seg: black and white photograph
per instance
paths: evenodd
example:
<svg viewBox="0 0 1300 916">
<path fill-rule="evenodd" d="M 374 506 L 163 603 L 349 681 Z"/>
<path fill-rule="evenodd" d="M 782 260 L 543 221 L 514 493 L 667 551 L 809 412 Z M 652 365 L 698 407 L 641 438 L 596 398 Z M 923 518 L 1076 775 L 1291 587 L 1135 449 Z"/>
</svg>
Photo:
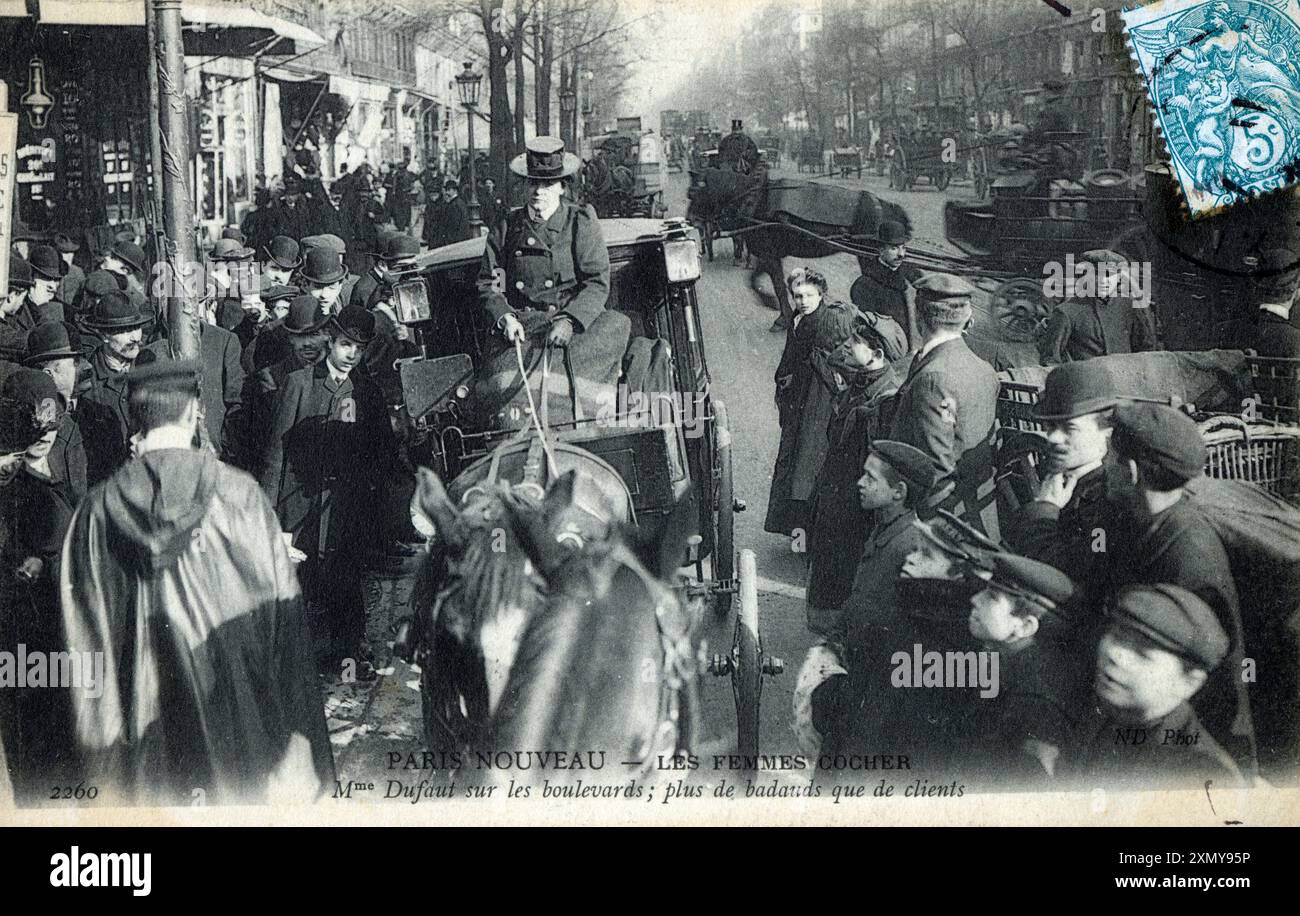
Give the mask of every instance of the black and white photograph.
<svg viewBox="0 0 1300 916">
<path fill-rule="evenodd" d="M 492 824 L 1215 827 L 1300 825 L 1300 308 L 1300 0 L 0 0 L 0 825 Z"/>
</svg>

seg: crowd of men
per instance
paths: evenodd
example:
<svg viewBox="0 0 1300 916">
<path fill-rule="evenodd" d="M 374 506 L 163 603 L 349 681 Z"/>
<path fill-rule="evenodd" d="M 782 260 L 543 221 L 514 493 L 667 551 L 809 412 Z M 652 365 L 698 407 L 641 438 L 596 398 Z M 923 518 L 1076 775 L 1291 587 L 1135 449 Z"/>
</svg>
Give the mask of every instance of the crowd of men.
<svg viewBox="0 0 1300 916">
<path fill-rule="evenodd" d="M 321 716 L 315 673 L 365 682 L 375 677 L 364 629 L 361 570 L 368 553 L 408 534 L 409 517 L 388 504 L 409 497 L 409 479 L 390 417 L 401 396 L 395 360 L 419 353 L 409 330 L 397 320 L 392 286 L 423 249 L 411 229 L 409 169 L 385 169 L 392 192 L 379 195 L 366 166 L 334 183 L 337 207 L 309 159 L 288 192 L 252 211 L 240 227 L 230 226 L 204 254 L 201 282 L 182 291 L 198 304 L 197 359 L 182 360 L 154 303 L 166 300 L 168 275 L 151 269 L 143 241 L 124 228 L 108 248 L 87 257 L 81 241 L 63 233 L 47 239 L 24 231 L 11 252 L 8 295 L 0 303 L 0 549 L 3 553 L 0 637 L 4 650 L 57 653 L 95 629 L 92 618 L 104 609 L 59 598 L 65 561 L 76 563 L 77 596 L 93 590 L 111 607 L 118 584 L 109 572 L 174 554 L 177 530 L 198 537 L 193 508 L 215 492 L 228 500 L 227 513 L 206 536 L 227 551 L 221 562 L 170 581 L 171 599 L 207 607 L 212 634 L 187 634 L 197 641 L 245 638 L 249 628 L 274 637 L 255 650 L 285 653 L 266 668 L 296 679 L 295 659 L 307 659 L 316 718 Z M 50 785 L 76 775 L 73 746 L 114 745 L 114 735 L 74 737 L 70 691 L 37 687 L 0 690 L 0 739 L 18 797 L 33 800 Z M 430 201 L 423 236 L 434 247 L 473 236 L 456 180 L 449 177 Z M 287 581 L 261 537 L 255 502 L 229 468 L 248 472 L 275 511 L 273 535 L 293 564 Z M 186 688 L 156 684 L 157 696 L 115 698 L 124 717 L 154 714 Z M 284 609 L 300 583 L 310 612 L 311 636 L 292 646 L 283 639 L 303 634 Z M 103 542 L 79 541 L 90 553 L 62 552 L 74 514 L 90 529 L 107 525 Z M 307 718 L 293 727 L 308 739 L 319 772 L 324 731 Z M 267 755 L 284 723 L 263 710 Z M 163 733 L 147 755 L 174 753 Z M 214 753 L 211 778 L 217 785 L 237 774 L 221 772 Z M 490 220 L 502 205 L 485 184 Z M 64 632 L 76 618 L 87 614 L 83 633 Z M 202 693 L 204 673 L 194 671 L 193 690 Z M 300 707 L 304 688 L 295 682 L 290 692 Z M 241 594 L 247 606 L 213 598 Z M 154 583 L 150 601 L 167 602 Z M 108 646 L 110 665 L 123 647 Z M 184 445 L 193 455 L 167 455 Z"/>
<path fill-rule="evenodd" d="M 879 259 L 864 266 L 852 296 L 852 331 L 822 345 L 826 349 L 782 364 L 787 373 L 832 371 L 838 389 L 811 504 L 808 621 L 817 638 L 796 690 L 796 730 L 830 768 L 898 754 L 933 782 L 954 787 L 1198 787 L 1296 779 L 1298 736 L 1258 724 L 1270 701 L 1256 684 L 1252 659 L 1275 672 L 1297 670 L 1294 639 L 1246 642 L 1272 611 L 1238 601 L 1253 571 L 1231 564 L 1221 533 L 1197 495 L 1208 453 L 1196 420 L 1173 406 L 1121 396 L 1104 357 L 1156 348 L 1145 314 L 1111 285 L 1057 308 L 1043 343 L 1043 364 L 1053 367 L 1032 412 L 1042 429 L 1042 462 L 1027 501 L 998 499 L 995 475 L 998 380 L 992 366 L 968 347 L 974 289 L 956 277 L 911 271 L 904 256 L 908 238 L 900 225 L 882 225 Z M 1277 249 L 1262 256 L 1260 274 L 1242 288 L 1252 307 L 1218 334 L 1225 346 L 1300 359 L 1289 311 L 1300 283 L 1296 253 Z M 1300 604 L 1291 581 L 1271 583 L 1283 619 Z M 1121 269 L 1122 257 L 1100 249 L 1084 260 Z M 908 322 L 908 287 L 915 292 L 915 326 L 900 346 Z M 810 399 L 790 414 L 805 420 L 814 413 Z M 778 403 L 793 383 L 778 370 Z M 791 290 L 809 281 L 796 271 Z"/>
</svg>

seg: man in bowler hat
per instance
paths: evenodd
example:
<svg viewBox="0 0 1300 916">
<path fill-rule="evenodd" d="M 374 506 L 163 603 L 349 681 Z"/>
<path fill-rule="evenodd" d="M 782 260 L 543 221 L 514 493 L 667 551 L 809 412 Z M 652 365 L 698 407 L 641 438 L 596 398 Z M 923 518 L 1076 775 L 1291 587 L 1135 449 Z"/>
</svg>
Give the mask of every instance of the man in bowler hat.
<svg viewBox="0 0 1300 916">
<path fill-rule="evenodd" d="M 423 232 L 423 241 L 430 250 L 472 237 L 474 230 L 469 221 L 466 205 L 459 195 L 459 184 L 455 179 L 449 178 L 444 181 L 441 198 L 430 204 L 426 209 Z M 494 227 L 494 223 L 485 221 L 485 226 Z"/>
<path fill-rule="evenodd" d="M 303 264 L 299 243 L 293 239 L 282 235 L 273 237 L 263 251 L 264 258 L 261 263 L 263 286 L 290 285 L 294 272 Z"/>
<path fill-rule="evenodd" d="M 31 270 L 32 284 L 27 297 L 33 324 L 46 320 L 65 320 L 65 304 L 58 297 L 60 285 L 68 270 L 68 266 L 53 246 L 43 244 L 32 247 L 28 261 Z"/>
<path fill-rule="evenodd" d="M 88 481 L 92 485 L 106 478 L 130 458 L 130 429 L 127 406 L 127 374 L 142 354 L 144 328 L 152 319 L 124 292 L 111 292 L 100 298 L 82 323 L 101 340 L 89 357 L 90 369 L 87 389 L 79 396 L 78 419 L 86 446 Z"/>
<path fill-rule="evenodd" d="M 76 388 L 80 363 L 83 358 L 79 335 L 67 323 L 50 321 L 40 324 L 29 334 L 24 366 L 41 370 L 51 378 L 68 408 L 60 418 L 56 437 L 47 458 L 49 476 L 67 490 L 74 506 L 86 493 L 88 484 L 86 451 L 83 437 L 76 418 Z"/>
<path fill-rule="evenodd" d="M 70 308 L 76 301 L 86 276 L 81 267 L 74 263 L 75 256 L 81 245 L 72 237 L 64 233 L 57 233 L 54 238 L 54 244 L 66 266 L 67 270 L 60 284 L 56 298 Z"/>
<path fill-rule="evenodd" d="M 1051 564 L 1079 582 L 1091 580 L 1104 556 L 1095 549 L 1098 530 L 1103 530 L 1114 510 L 1106 500 L 1106 486 L 1103 465 L 1110 443 L 1113 407 L 1118 403 L 1113 380 L 1104 363 L 1090 360 L 1066 363 L 1049 371 L 1042 393 L 1033 408 L 1034 418 L 1043 424 L 1043 434 L 1049 446 L 1037 491 L 1002 531 L 1009 546 L 1028 557 Z"/>
<path fill-rule="evenodd" d="M 917 281 L 917 303 L 922 344 L 898 393 L 890 438 L 921 448 L 939 467 L 942 474 L 956 484 L 947 506 L 976 528 L 997 541 L 998 523 L 994 488 L 993 441 L 998 381 L 994 368 L 970 351 L 962 335 L 973 323 L 971 303 L 974 288 L 958 278 L 941 274 L 928 274 Z"/>
<path fill-rule="evenodd" d="M 905 333 L 909 350 L 913 347 L 917 337 L 915 316 L 908 300 L 908 291 L 920 276 L 920 271 L 906 263 L 906 247 L 911 238 L 904 224 L 891 220 L 883 220 L 876 235 L 881 250 L 876 258 L 858 258 L 861 274 L 850 287 L 850 300 L 863 312 L 887 317 L 901 327 Z"/>
<path fill-rule="evenodd" d="M 375 547 L 373 508 L 379 503 L 378 492 L 384 469 L 397 452 L 380 391 L 356 368 L 375 333 L 373 313 L 349 305 L 330 319 L 330 338 L 325 358 L 315 365 L 289 372 L 275 397 L 271 427 L 260 481 L 278 516 L 283 536 L 294 558 L 302 563 L 301 574 L 307 599 L 325 610 L 329 632 L 318 634 L 330 662 L 361 679 L 374 679 L 364 641 L 365 623 L 361 580 L 362 564 L 366 551 Z"/>
</svg>

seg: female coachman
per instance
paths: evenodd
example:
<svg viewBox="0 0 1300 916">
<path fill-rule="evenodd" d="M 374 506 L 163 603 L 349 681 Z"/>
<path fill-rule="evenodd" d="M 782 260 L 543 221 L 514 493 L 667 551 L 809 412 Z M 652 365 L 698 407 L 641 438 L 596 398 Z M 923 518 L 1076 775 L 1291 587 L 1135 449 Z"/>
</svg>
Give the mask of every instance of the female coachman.
<svg viewBox="0 0 1300 916">
<path fill-rule="evenodd" d="M 827 427 L 838 388 L 827 358 L 852 332 L 854 309 L 841 301 L 827 301 L 827 281 L 822 274 L 805 266 L 792 272 L 786 281 L 794 307 L 794 318 L 775 377 L 781 436 L 769 497 L 764 530 L 805 540 L 811 523 L 810 502 L 818 474 L 827 453 Z"/>
</svg>

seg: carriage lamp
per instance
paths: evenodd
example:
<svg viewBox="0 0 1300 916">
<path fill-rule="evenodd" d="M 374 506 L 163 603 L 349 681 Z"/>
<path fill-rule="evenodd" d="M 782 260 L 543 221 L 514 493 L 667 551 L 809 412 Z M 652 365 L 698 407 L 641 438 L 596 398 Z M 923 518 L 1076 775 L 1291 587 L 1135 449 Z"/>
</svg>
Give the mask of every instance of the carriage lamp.
<svg viewBox="0 0 1300 916">
<path fill-rule="evenodd" d="M 482 74 L 475 72 L 471 61 L 465 61 L 462 70 L 455 78 L 461 103 L 471 109 L 477 106 L 479 100 Z"/>
<path fill-rule="evenodd" d="M 693 238 L 664 241 L 663 246 L 667 279 L 669 283 L 679 283 L 697 280 L 701 274 L 698 242 Z"/>
<path fill-rule="evenodd" d="M 45 128 L 49 114 L 55 103 L 54 99 L 45 92 L 45 66 L 39 58 L 33 57 L 29 63 L 28 91 L 21 99 L 21 104 L 27 107 L 29 120 L 32 128 L 39 130 Z"/>
</svg>

